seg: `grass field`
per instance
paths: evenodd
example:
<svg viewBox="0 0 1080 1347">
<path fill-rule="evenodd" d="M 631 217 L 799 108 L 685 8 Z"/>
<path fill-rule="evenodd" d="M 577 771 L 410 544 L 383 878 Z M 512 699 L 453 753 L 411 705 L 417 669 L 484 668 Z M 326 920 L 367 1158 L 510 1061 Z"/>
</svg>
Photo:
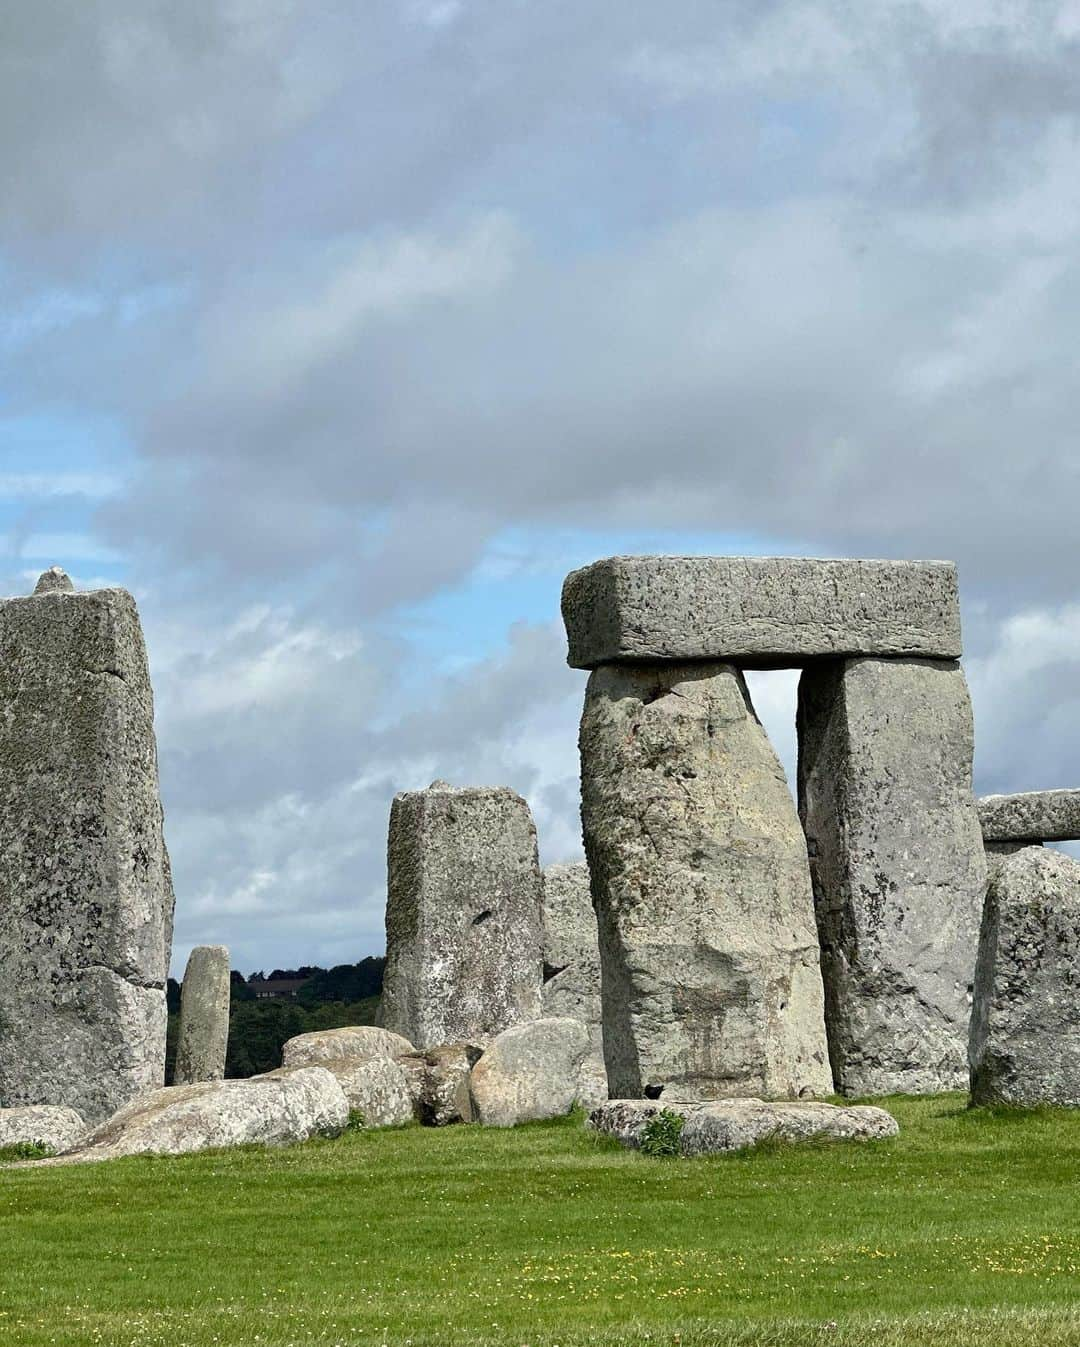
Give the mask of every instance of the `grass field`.
<svg viewBox="0 0 1080 1347">
<path fill-rule="evenodd" d="M 192 1345 L 490 1344 L 537 1347 L 580 1344 L 838 1344 L 1006 1347 L 1080 1343 L 1080 1114 L 968 1112 L 960 1097 L 886 1100 L 904 1129 L 896 1141 L 761 1149 L 741 1156 L 691 1160 L 649 1159 L 588 1135 L 577 1118 L 503 1132 L 469 1127 L 362 1133 L 282 1151 L 246 1150 L 176 1159 L 129 1159 L 96 1165 L 0 1171 L 0 1342 L 24 1344 Z"/>
</svg>

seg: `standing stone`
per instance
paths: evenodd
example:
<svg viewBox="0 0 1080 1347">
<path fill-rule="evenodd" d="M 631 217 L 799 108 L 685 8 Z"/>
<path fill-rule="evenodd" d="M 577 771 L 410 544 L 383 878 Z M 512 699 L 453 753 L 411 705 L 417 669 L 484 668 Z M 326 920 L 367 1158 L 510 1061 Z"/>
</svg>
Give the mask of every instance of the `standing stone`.
<svg viewBox="0 0 1080 1347">
<path fill-rule="evenodd" d="M 546 1017 L 574 1018 L 585 1024 L 589 1034 L 589 1050 L 580 1069 L 578 1101 L 590 1107 L 608 1098 L 607 1079 L 603 1047 L 600 958 L 596 915 L 592 904 L 588 866 L 584 863 L 551 866 L 544 871 L 544 983 L 542 993 L 542 1014 Z"/>
<path fill-rule="evenodd" d="M 962 1088 L 967 1078 L 966 1043 L 980 914 L 986 886 L 986 860 L 971 786 L 973 727 L 967 684 L 959 666 L 952 661 L 855 659 L 812 666 L 802 673 L 799 696 L 799 799 L 808 841 L 822 956 L 830 1053 L 837 1089 L 848 1097 L 896 1092 L 929 1093 Z"/>
<path fill-rule="evenodd" d="M 536 1018 L 540 1012 L 542 973 L 542 886 L 535 829 L 526 800 L 507 788 L 455 788 L 438 781 L 426 790 L 396 795 L 391 810 L 388 853 L 387 955 L 379 1019 L 383 1027 L 405 1036 L 421 1050 L 450 1042 L 486 1043 L 509 1026 Z"/>
<path fill-rule="evenodd" d="M 779 1097 L 830 1092 L 818 947 L 805 842 L 780 763 L 753 711 L 742 675 L 730 665 L 699 663 L 648 667 L 602 666 L 590 676 L 581 728 L 582 810 L 586 851 L 593 880 L 603 972 L 603 1038 L 611 1097 L 717 1098 L 751 1094 Z"/>
<path fill-rule="evenodd" d="M 992 875 L 982 919 L 970 1037 L 971 1098 L 974 1104 L 1049 1105 L 1080 1107 L 1080 861 L 1036 846 L 999 859 Z"/>
<path fill-rule="evenodd" d="M 136 1096 L 160 1086 L 164 1079 L 166 938 L 173 898 L 165 867 L 150 680 L 137 610 L 131 595 L 119 588 L 77 594 L 48 572 L 35 596 L 0 601 L 0 1105 L 65 1104 L 95 1124 Z"/>
<path fill-rule="evenodd" d="M 231 996 L 229 954 L 225 946 L 196 946 L 189 957 L 182 985 L 179 1031 L 174 1080 L 176 1085 L 222 1079 L 225 1073 Z"/>
</svg>

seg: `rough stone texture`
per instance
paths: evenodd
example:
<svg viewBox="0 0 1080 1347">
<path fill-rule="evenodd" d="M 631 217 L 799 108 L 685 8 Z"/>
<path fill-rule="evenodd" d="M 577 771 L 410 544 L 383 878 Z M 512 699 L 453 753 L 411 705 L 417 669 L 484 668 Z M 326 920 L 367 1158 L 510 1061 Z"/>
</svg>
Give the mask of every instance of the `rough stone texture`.
<svg viewBox="0 0 1080 1347">
<path fill-rule="evenodd" d="M 410 1038 L 421 1049 L 453 1042 L 485 1044 L 508 1026 L 538 1017 L 542 976 L 542 886 L 535 829 L 526 801 L 507 788 L 453 788 L 438 781 L 426 790 L 397 795 L 391 810 L 388 854 L 387 957 L 379 1015 L 381 1024 Z"/>
<path fill-rule="evenodd" d="M 654 1102 L 637 1100 L 613 1100 L 594 1109 L 587 1123 L 590 1127 L 638 1150 L 648 1121 L 664 1108 L 685 1118 L 679 1141 L 680 1154 L 689 1156 L 741 1150 L 772 1138 L 795 1142 L 815 1138 L 872 1140 L 897 1136 L 899 1129 L 895 1119 L 883 1109 L 867 1106 L 839 1106 L 818 1102 L 769 1102 L 748 1098 L 704 1103 Z"/>
<path fill-rule="evenodd" d="M 603 1036 L 612 1097 L 727 1097 L 758 1093 L 777 1097 L 830 1093 L 820 967 L 806 846 L 782 768 L 751 706 L 744 679 L 728 664 L 697 664 L 653 667 L 604 666 L 590 676 L 581 729 L 582 817 L 598 917 L 603 974 Z"/>
<path fill-rule="evenodd" d="M 507 1029 L 493 1040 L 471 1071 L 470 1089 L 477 1120 L 487 1126 L 511 1126 L 527 1121 L 557 1117 L 570 1112 L 577 1098 L 580 1069 L 590 1047 L 589 1031 L 580 1020 L 565 1018 L 543 1018 Z"/>
<path fill-rule="evenodd" d="M 58 1106 L 39 1105 L 0 1109 L 0 1148 L 29 1143 L 47 1146 L 57 1154 L 74 1146 L 87 1132 L 86 1124 L 77 1112 L 69 1108 Z"/>
<path fill-rule="evenodd" d="M 811 658 L 857 654 L 957 658 L 962 650 L 956 572 L 953 563 L 923 561 L 825 560 L 800 558 L 639 556 L 607 558 L 568 575 L 563 588 L 562 609 L 569 640 L 569 664 L 592 669 L 604 663 L 700 659 L 732 661 L 744 666 L 800 663 Z"/>
<path fill-rule="evenodd" d="M 469 1087 L 470 1071 L 482 1054 L 479 1047 L 467 1044 L 448 1044 L 420 1053 L 405 1055 L 395 1059 L 407 1074 L 414 1115 L 424 1126 L 442 1126 L 462 1122 L 472 1122 L 475 1118 Z"/>
<path fill-rule="evenodd" d="M 970 1036 L 971 1096 L 975 1104 L 1080 1106 L 1080 861 L 1050 850 L 1034 847 L 1000 859 L 992 875 L 982 919 Z"/>
<path fill-rule="evenodd" d="M 344 1091 L 349 1107 L 362 1113 L 364 1124 L 369 1127 L 398 1126 L 413 1120 L 414 1108 L 410 1077 L 399 1063 L 385 1056 L 377 1056 L 364 1059 L 338 1058 L 324 1060 L 320 1065 L 333 1073 Z"/>
<path fill-rule="evenodd" d="M 134 1154 L 177 1154 L 249 1144 L 288 1145 L 319 1136 L 338 1136 L 348 1121 L 349 1106 L 337 1078 L 322 1066 L 279 1070 L 257 1077 L 164 1087 L 127 1105 L 89 1136 L 78 1148 L 54 1159 L 34 1163 L 48 1165 L 102 1160 Z"/>
<path fill-rule="evenodd" d="M 578 1100 L 589 1107 L 609 1097 L 603 1046 L 600 961 L 597 922 L 591 899 L 588 865 L 583 863 L 551 866 L 544 871 L 544 983 L 542 991 L 542 1012 L 545 1017 L 568 1017 L 581 1020 L 589 1030 L 590 1048 L 581 1066 Z"/>
<path fill-rule="evenodd" d="M 1053 790 L 981 797 L 977 803 L 983 838 L 988 842 L 1029 844 L 1035 842 L 1080 840 L 1080 789 Z"/>
<path fill-rule="evenodd" d="M 116 588 L 76 594 L 48 580 L 41 594 L 0 602 L 0 1025 L 0 1105 L 59 1104 L 70 1106 L 93 1124 L 164 1080 L 166 945 L 173 897 L 165 863 L 149 675 L 136 606 L 128 592 Z"/>
<path fill-rule="evenodd" d="M 174 1080 L 177 1085 L 224 1078 L 228 1037 L 231 992 L 229 954 L 227 946 L 196 946 L 190 954 L 182 984 L 180 1017 Z"/>
<path fill-rule="evenodd" d="M 50 568 L 41 574 L 35 586 L 34 595 L 39 595 L 52 592 L 74 592 L 74 585 L 67 573 L 59 565 Z"/>
<path fill-rule="evenodd" d="M 414 1051 L 413 1043 L 400 1035 L 375 1026 L 350 1026 L 341 1028 L 306 1033 L 287 1040 L 283 1046 L 283 1066 L 290 1067 L 312 1064 L 324 1065 L 337 1059 L 364 1060 L 376 1057 L 392 1058 Z"/>
<path fill-rule="evenodd" d="M 843 1094 L 926 1093 L 963 1088 L 967 1078 L 966 1046 L 980 914 L 986 886 L 986 861 L 971 785 L 973 726 L 965 675 L 954 662 L 862 660 L 829 663 L 803 672 L 799 696 L 799 801 L 808 840 L 821 947 L 831 1061 L 837 1089 Z"/>
</svg>

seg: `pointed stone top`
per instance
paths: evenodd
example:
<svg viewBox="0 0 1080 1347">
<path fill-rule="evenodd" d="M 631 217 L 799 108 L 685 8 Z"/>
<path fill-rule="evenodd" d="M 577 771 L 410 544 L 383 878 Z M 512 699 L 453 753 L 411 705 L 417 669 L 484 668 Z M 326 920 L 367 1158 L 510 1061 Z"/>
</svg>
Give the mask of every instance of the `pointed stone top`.
<svg viewBox="0 0 1080 1347">
<path fill-rule="evenodd" d="M 34 590 L 34 595 L 56 592 L 74 592 L 74 585 L 67 573 L 60 566 L 54 566 L 42 573 L 38 580 Z"/>
<path fill-rule="evenodd" d="M 428 790 L 449 791 L 454 789 L 449 782 L 442 779 L 436 779 L 430 783 Z"/>
</svg>

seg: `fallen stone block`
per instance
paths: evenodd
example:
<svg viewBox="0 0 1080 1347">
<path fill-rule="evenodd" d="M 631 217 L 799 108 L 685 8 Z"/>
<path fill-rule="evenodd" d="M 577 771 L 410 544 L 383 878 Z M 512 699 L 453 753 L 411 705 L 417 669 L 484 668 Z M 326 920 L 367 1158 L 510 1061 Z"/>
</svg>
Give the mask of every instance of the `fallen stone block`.
<svg viewBox="0 0 1080 1347">
<path fill-rule="evenodd" d="M 986 886 L 986 859 L 971 784 L 974 724 L 963 671 L 952 661 L 859 659 L 826 663 L 803 670 L 799 694 L 799 798 L 813 876 L 831 1060 L 837 1091 L 856 1096 L 897 1092 L 932 1093 L 963 1088 L 967 1080 L 967 1035 L 980 915 Z"/>
<path fill-rule="evenodd" d="M 0 1105 L 57 1104 L 73 1108 L 92 1125 L 164 1081 L 167 951 L 173 899 L 163 841 L 150 680 L 138 614 L 132 596 L 120 588 L 76 593 L 65 575 L 47 571 L 33 596 L 0 601 L 0 1024 Z"/>
<path fill-rule="evenodd" d="M 549 866 L 544 872 L 544 952 L 542 1016 L 580 1019 L 589 1031 L 590 1048 L 582 1064 L 579 1081 L 578 1098 L 587 1108 L 608 1098 L 608 1084 L 603 1052 L 601 977 L 597 921 L 591 898 L 588 866 L 584 863 Z"/>
<path fill-rule="evenodd" d="M 589 678 L 580 733 L 583 831 L 596 905 L 603 972 L 603 1041 L 611 1096 L 725 1098 L 760 1092 L 776 1098 L 830 1093 L 819 952 L 805 839 L 781 765 L 753 710 L 742 674 L 724 663 L 644 667 L 604 665 Z"/>
<path fill-rule="evenodd" d="M 858 655 L 958 658 L 962 651 L 956 570 L 953 563 L 930 561 L 829 560 L 799 558 L 630 556 L 609 558 L 569 574 L 563 588 L 562 609 L 569 640 L 569 664 L 590 670 L 607 663 L 706 660 L 735 662 L 743 666 L 797 664 L 816 658 Z"/>
<path fill-rule="evenodd" d="M 226 1062 L 231 998 L 229 951 L 225 946 L 196 946 L 190 954 L 182 983 L 179 1027 L 173 1084 L 184 1084 L 224 1078 Z"/>
<path fill-rule="evenodd" d="M 1041 847 L 1030 847 L 999 859 L 992 874 L 982 920 L 970 1033 L 971 1098 L 974 1104 L 1049 1105 L 1080 1107 L 1080 861 Z"/>
<path fill-rule="evenodd" d="M 166 1087 L 130 1103 L 65 1155 L 29 1164 L 50 1165 L 96 1161 L 137 1154 L 175 1155 L 248 1144 L 289 1145 L 319 1136 L 331 1137 L 342 1133 L 348 1120 L 349 1106 L 337 1078 L 322 1067 L 301 1067 L 238 1080 L 225 1080 Z"/>
<path fill-rule="evenodd" d="M 563 1116 L 571 1110 L 577 1098 L 580 1067 L 589 1049 L 589 1033 L 581 1020 L 561 1018 L 544 1018 L 509 1028 L 495 1038 L 471 1070 L 470 1089 L 477 1120 L 484 1125 L 507 1127 L 523 1122 Z"/>
<path fill-rule="evenodd" d="M 421 1124 L 436 1127 L 475 1121 L 475 1115 L 469 1088 L 470 1071 L 482 1054 L 482 1048 L 467 1044 L 449 1044 L 430 1049 L 426 1052 L 404 1055 L 395 1059 L 407 1074 L 414 1115 Z"/>
<path fill-rule="evenodd" d="M 36 1105 L 0 1109 L 0 1150 L 17 1145 L 41 1145 L 56 1153 L 65 1151 L 76 1145 L 88 1130 L 84 1121 L 76 1111 L 62 1106 Z"/>
<path fill-rule="evenodd" d="M 400 1126 L 414 1119 L 414 1105 L 409 1075 L 398 1062 L 383 1055 L 364 1059 L 348 1058 L 326 1059 L 319 1064 L 337 1078 L 351 1109 L 360 1113 L 365 1126 L 372 1128 Z"/>
<path fill-rule="evenodd" d="M 1038 842 L 1080 840 L 1080 790 L 1072 789 L 1054 790 L 984 796 L 977 803 L 983 838 L 989 843 L 1017 843 L 1023 845 Z"/>
<path fill-rule="evenodd" d="M 896 1136 L 900 1130 L 894 1118 L 881 1108 L 866 1106 L 839 1106 L 818 1102 L 768 1102 L 757 1099 L 732 1099 L 705 1103 L 682 1103 L 675 1101 L 612 1100 L 594 1109 L 586 1124 L 592 1129 L 617 1140 L 629 1148 L 640 1149 L 650 1121 L 663 1110 L 684 1119 L 678 1142 L 678 1154 L 685 1156 L 733 1152 L 773 1139 L 796 1142 L 819 1138 L 838 1140 L 874 1140 Z"/>
<path fill-rule="evenodd" d="M 540 1011 L 542 972 L 542 887 L 535 828 L 525 799 L 505 788 L 455 788 L 437 781 L 429 789 L 396 795 L 391 811 L 388 852 L 387 955 L 378 1021 L 387 1028 L 408 1037 L 421 1050 L 453 1042 L 485 1044 L 507 1027 L 536 1018 Z"/>
<path fill-rule="evenodd" d="M 401 1035 L 376 1026 L 347 1026 L 335 1029 L 315 1031 L 296 1036 L 286 1041 L 282 1049 L 283 1066 L 323 1065 L 335 1059 L 366 1060 L 375 1057 L 395 1058 L 400 1055 L 415 1051 L 413 1044 Z"/>
</svg>

